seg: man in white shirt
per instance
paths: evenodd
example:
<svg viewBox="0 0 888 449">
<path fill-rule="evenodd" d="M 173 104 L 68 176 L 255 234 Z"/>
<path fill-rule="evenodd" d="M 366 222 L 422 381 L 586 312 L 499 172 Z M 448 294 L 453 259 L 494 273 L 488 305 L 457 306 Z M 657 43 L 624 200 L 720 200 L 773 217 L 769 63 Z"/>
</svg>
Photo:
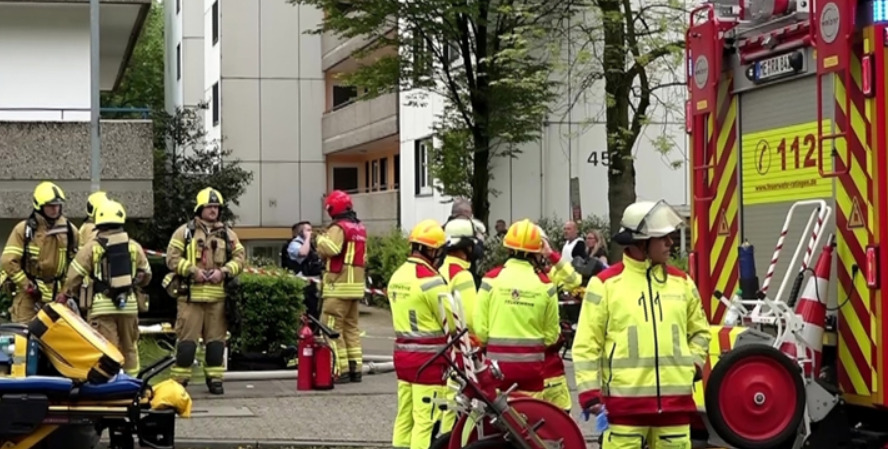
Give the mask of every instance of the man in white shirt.
<svg viewBox="0 0 888 449">
<path fill-rule="evenodd" d="M 573 221 L 568 221 L 564 224 L 563 231 L 565 243 L 561 251 L 562 258 L 568 261 L 573 261 L 576 257 L 587 258 L 587 252 L 584 240 L 579 234 L 578 225 Z"/>
</svg>

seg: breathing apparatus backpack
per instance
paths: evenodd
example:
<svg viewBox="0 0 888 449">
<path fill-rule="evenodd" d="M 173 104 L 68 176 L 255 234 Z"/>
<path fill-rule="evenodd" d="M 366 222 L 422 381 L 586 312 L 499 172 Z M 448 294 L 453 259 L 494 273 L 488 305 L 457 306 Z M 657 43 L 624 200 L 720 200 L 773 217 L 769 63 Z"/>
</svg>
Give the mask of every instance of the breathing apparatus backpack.
<svg viewBox="0 0 888 449">
<path fill-rule="evenodd" d="M 126 305 L 130 295 L 134 293 L 133 276 L 132 270 L 133 262 L 129 247 L 130 240 L 126 232 L 121 232 L 95 238 L 103 250 L 102 258 L 98 264 L 101 270 L 101 278 L 94 273 L 91 278 L 94 283 L 94 292 L 103 294 L 111 300 L 118 309 L 123 309 Z"/>
<path fill-rule="evenodd" d="M 38 280 L 29 269 L 30 250 L 29 245 L 37 231 L 38 225 L 37 219 L 32 214 L 26 221 L 24 232 L 23 253 L 21 261 L 22 271 L 29 280 L 36 286 Z M 77 252 L 75 233 L 74 228 L 70 221 L 66 221 L 67 243 L 66 253 L 65 270 L 59 275 L 52 279 L 53 287 L 53 299 L 58 293 L 58 288 L 57 284 L 64 279 L 67 273 L 67 267 L 74 258 Z M 47 230 L 47 236 L 58 234 L 53 229 Z"/>
</svg>

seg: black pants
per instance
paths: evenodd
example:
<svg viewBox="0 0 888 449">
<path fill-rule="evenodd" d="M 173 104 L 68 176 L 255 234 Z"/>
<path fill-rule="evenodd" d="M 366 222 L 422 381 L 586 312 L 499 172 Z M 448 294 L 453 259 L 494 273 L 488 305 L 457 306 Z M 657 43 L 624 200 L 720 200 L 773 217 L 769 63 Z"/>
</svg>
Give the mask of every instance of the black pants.
<svg viewBox="0 0 888 449">
<path fill-rule="evenodd" d="M 315 318 L 320 319 L 319 300 L 319 290 L 316 283 L 308 283 L 310 284 L 303 289 L 304 299 L 304 303 L 306 307 L 306 313 Z"/>
</svg>

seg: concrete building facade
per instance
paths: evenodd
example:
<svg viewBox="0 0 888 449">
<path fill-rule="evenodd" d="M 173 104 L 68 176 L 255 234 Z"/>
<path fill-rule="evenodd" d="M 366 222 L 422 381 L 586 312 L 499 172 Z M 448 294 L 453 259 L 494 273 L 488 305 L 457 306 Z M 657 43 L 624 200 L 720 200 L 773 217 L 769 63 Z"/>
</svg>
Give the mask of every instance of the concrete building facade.
<svg viewBox="0 0 888 449">
<path fill-rule="evenodd" d="M 321 133 L 325 86 L 321 62 L 321 37 L 304 33 L 320 24 L 323 15 L 314 8 L 292 5 L 282 0 L 165 0 L 168 33 L 167 46 L 168 74 L 174 74 L 167 89 L 167 101 L 170 109 L 205 102 L 204 121 L 210 141 L 219 140 L 224 147 L 231 149 L 243 168 L 253 173 L 253 180 L 233 210 L 239 216 L 235 228 L 252 256 L 276 257 L 282 241 L 290 238 L 290 227 L 299 220 L 307 220 L 317 223 L 322 219 L 322 198 L 327 186 L 327 181 Z"/>
<path fill-rule="evenodd" d="M 32 212 L 31 195 L 34 187 L 42 180 L 53 180 L 67 193 L 66 214 L 77 221 L 85 216 L 85 204 L 90 188 L 90 19 L 88 0 L 15 0 L 0 3 L 0 137 L 0 234 L 7 235 L 13 224 Z M 152 126 L 150 120 L 101 120 L 101 188 L 124 202 L 130 217 L 149 217 L 153 212 L 152 180 L 153 176 Z M 111 91 L 119 85 L 150 8 L 150 0 L 100 0 L 100 87 L 102 91 Z"/>
</svg>

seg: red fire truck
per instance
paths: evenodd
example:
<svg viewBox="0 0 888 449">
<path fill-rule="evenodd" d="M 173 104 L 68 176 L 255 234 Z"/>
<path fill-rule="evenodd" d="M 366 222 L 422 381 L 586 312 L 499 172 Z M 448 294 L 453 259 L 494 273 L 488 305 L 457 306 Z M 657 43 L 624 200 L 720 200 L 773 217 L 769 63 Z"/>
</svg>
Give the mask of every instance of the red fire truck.
<svg viewBox="0 0 888 449">
<path fill-rule="evenodd" d="M 710 439 L 738 448 L 888 447 L 888 293 L 880 283 L 888 278 L 888 225 L 888 0 L 719 0 L 694 9 L 686 36 L 688 81 L 687 128 L 692 146 L 692 252 L 688 262 L 713 328 L 712 353 L 704 378 L 705 414 Z"/>
</svg>

